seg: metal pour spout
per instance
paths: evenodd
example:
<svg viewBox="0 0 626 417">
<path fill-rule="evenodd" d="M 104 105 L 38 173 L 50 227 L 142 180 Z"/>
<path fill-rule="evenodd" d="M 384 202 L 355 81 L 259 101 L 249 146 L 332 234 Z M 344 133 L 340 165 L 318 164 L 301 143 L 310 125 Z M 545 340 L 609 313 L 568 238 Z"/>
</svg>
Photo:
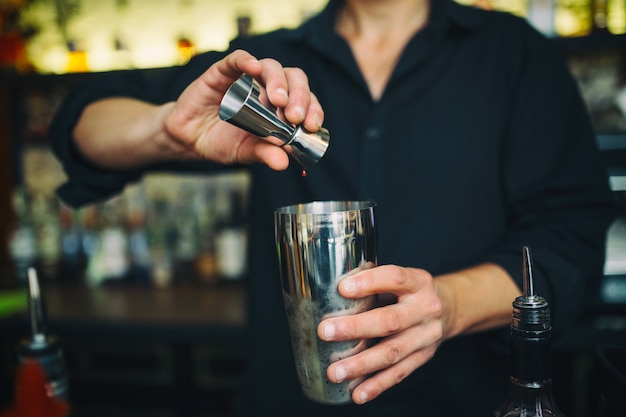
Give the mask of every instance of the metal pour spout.
<svg viewBox="0 0 626 417">
<path fill-rule="evenodd" d="M 28 302 L 30 317 L 30 321 L 32 336 L 32 343 L 37 345 L 46 343 L 46 322 L 42 295 L 36 271 L 34 268 L 28 268 L 28 282 L 29 286 L 28 297 Z"/>
<path fill-rule="evenodd" d="M 536 293 L 533 274 L 531 254 L 528 246 L 523 246 L 523 277 L 522 288 L 523 294 L 515 299 L 513 303 L 513 328 L 535 331 L 545 331 L 551 329 L 550 320 L 550 312 L 548 302 L 541 296 Z"/>
<path fill-rule="evenodd" d="M 523 294 L 526 298 L 530 298 L 535 296 L 531 259 L 530 250 L 528 246 L 524 246 L 523 249 Z"/>
</svg>

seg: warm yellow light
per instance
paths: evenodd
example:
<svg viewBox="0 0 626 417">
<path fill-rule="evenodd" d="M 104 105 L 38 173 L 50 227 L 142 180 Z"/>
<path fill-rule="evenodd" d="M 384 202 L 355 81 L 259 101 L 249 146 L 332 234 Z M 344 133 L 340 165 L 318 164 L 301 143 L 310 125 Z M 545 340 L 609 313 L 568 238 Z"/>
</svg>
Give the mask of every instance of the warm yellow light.
<svg viewBox="0 0 626 417">
<path fill-rule="evenodd" d="M 131 63 L 134 68 L 155 68 L 169 66 L 178 61 L 178 52 L 175 45 L 164 45 L 160 46 L 156 45 L 152 45 L 136 50 L 130 51 L 130 59 Z"/>
<path fill-rule="evenodd" d="M 575 36 L 581 36 L 589 34 L 592 28 L 592 17 L 590 4 L 590 0 L 561 1 L 555 11 L 555 29 L 557 34 L 564 37 Z"/>
<path fill-rule="evenodd" d="M 68 62 L 67 49 L 61 45 L 54 47 L 35 55 L 37 59 L 31 59 L 39 72 L 60 74 L 66 72 L 67 62 Z"/>
<path fill-rule="evenodd" d="M 608 30 L 612 33 L 617 35 L 626 33 L 626 0 L 610 0 L 607 5 L 607 24 Z"/>
<path fill-rule="evenodd" d="M 177 38 L 187 38 L 199 52 L 225 49 L 237 33 L 237 18 L 248 15 L 251 19 L 251 33 L 258 33 L 282 27 L 294 27 L 304 19 L 320 10 L 329 0 L 233 0 L 229 1 L 219 0 L 127 0 L 123 3 L 116 0 L 81 0 L 81 8 L 66 21 L 62 32 L 57 23 L 57 12 L 53 1 L 32 2 L 24 12 L 24 16 L 38 25 L 39 33 L 29 41 L 28 50 L 30 59 L 39 71 L 57 73 L 65 71 L 68 66 L 70 70 L 89 69 L 93 71 L 105 71 L 114 69 L 159 67 L 179 64 L 193 54 L 195 50 L 177 49 Z M 65 45 L 70 41 L 76 43 L 87 55 L 69 54 Z"/>
</svg>

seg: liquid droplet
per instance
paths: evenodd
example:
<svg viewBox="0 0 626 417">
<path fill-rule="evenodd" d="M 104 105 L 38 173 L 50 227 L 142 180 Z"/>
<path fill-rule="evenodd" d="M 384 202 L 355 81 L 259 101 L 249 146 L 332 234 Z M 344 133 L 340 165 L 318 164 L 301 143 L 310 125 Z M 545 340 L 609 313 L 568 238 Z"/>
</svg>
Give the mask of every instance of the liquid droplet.
<svg viewBox="0 0 626 417">
<path fill-rule="evenodd" d="M 301 176 L 304 177 L 308 176 L 307 175 L 306 169 L 305 171 L 304 168 L 301 172 Z"/>
</svg>

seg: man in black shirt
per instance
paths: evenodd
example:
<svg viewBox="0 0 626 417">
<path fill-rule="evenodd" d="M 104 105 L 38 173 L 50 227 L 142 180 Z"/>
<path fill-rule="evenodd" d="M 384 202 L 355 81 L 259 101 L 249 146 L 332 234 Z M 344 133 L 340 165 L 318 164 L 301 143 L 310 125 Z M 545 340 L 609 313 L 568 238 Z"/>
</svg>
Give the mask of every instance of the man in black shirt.
<svg viewBox="0 0 626 417">
<path fill-rule="evenodd" d="M 70 178 L 58 191 L 63 200 L 76 206 L 109 197 L 150 169 L 223 169 L 223 165 L 248 164 L 253 178 L 249 293 L 250 353 L 249 371 L 239 404 L 242 415 L 413 416 L 489 415 L 505 396 L 508 374 L 506 325 L 510 322 L 511 302 L 520 293 L 522 245 L 532 248 L 539 292 L 551 303 L 555 332 L 566 332 L 577 320 L 582 299 L 592 281 L 602 275 L 605 231 L 613 216 L 612 199 L 594 141 L 594 133 L 574 80 L 550 43 L 516 16 L 464 7 L 449 0 L 330 0 L 327 8 L 300 27 L 233 41 L 228 51 L 201 54 L 186 65 L 146 77 L 134 72 L 75 91 L 62 106 L 51 128 L 52 143 Z M 366 353 L 332 364 L 327 375 L 334 381 L 369 376 L 353 393 L 354 405 L 328 407 L 307 402 L 299 389 L 291 354 L 274 247 L 273 210 L 281 206 L 315 200 L 368 200 L 378 203 L 379 267 L 355 275 L 350 283 L 339 288 L 344 296 L 357 297 L 372 293 L 391 293 L 397 301 L 366 315 L 324 320 L 317 331 L 323 339 L 380 338 Z M 289 121 L 315 132 L 323 122 L 333 138 L 326 156 L 303 178 L 280 148 L 219 120 L 218 107 L 225 90 L 244 72 L 265 84 L 271 103 L 283 109 Z"/>
</svg>

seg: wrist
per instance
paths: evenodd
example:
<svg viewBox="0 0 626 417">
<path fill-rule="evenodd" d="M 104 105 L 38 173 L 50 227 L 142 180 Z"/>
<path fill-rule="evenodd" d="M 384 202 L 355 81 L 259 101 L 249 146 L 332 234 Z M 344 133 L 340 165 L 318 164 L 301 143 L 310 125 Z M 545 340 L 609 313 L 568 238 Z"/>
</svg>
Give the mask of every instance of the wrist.
<svg viewBox="0 0 626 417">
<path fill-rule="evenodd" d="M 443 318 L 444 322 L 444 337 L 448 339 L 461 334 L 465 334 L 488 330 L 509 324 L 511 319 L 512 302 L 521 292 L 513 280 L 505 270 L 496 264 L 483 264 L 468 269 L 440 276 L 435 279 L 435 286 L 444 306 Z"/>
<path fill-rule="evenodd" d="M 457 303 L 455 291 L 453 289 L 450 284 L 450 275 L 437 277 L 433 280 L 435 289 L 442 303 L 443 309 L 442 315 L 443 335 L 444 340 L 450 339 L 461 333 L 461 329 L 463 326 L 461 324 L 462 316 L 457 315 Z"/>
<path fill-rule="evenodd" d="M 152 139 L 156 159 L 163 160 L 172 160 L 199 159 L 199 155 L 192 149 L 172 135 L 167 126 L 167 119 L 173 111 L 175 106 L 175 102 L 168 102 L 158 107 L 155 113 L 156 125 L 161 127 L 155 134 Z"/>
</svg>

